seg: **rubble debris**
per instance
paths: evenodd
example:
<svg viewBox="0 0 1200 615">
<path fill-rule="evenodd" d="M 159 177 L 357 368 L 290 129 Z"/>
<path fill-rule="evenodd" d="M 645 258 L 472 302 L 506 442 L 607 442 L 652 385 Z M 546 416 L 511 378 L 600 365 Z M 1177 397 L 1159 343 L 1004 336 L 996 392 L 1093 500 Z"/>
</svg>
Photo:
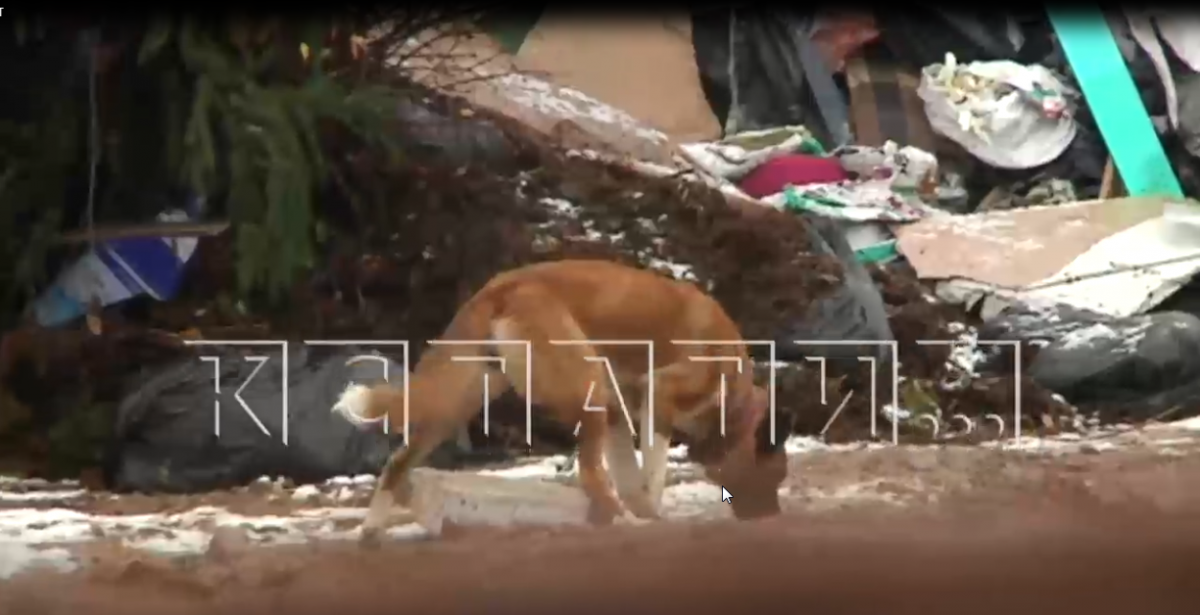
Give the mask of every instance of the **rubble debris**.
<svg viewBox="0 0 1200 615">
<path fill-rule="evenodd" d="M 1015 209 L 1025 209 L 1031 207 L 1050 205 L 1058 205 L 1078 202 L 1074 185 L 1068 180 L 1049 178 L 1029 185 L 997 186 L 983 198 L 975 208 L 974 213 L 984 213 L 992 211 Z"/>
</svg>

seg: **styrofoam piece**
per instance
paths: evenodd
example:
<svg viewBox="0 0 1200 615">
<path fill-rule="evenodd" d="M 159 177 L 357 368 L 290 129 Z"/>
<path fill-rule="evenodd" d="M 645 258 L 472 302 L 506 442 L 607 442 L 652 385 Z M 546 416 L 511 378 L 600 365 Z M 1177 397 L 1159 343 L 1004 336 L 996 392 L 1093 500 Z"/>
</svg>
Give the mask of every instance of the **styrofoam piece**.
<svg viewBox="0 0 1200 615">
<path fill-rule="evenodd" d="M 536 478 L 506 478 L 468 473 L 447 472 L 428 469 L 416 469 L 413 474 L 414 490 L 413 511 L 418 522 L 434 535 L 440 534 L 445 521 L 464 526 L 572 525 L 587 523 L 588 500 L 582 491 L 576 486 L 550 482 Z"/>
</svg>

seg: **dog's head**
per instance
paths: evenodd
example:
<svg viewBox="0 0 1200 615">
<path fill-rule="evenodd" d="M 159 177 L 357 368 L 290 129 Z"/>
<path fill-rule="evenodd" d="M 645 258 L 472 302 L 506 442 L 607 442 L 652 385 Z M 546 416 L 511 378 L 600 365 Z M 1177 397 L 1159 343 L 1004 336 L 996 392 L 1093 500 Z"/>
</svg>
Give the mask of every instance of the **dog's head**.
<svg viewBox="0 0 1200 615">
<path fill-rule="evenodd" d="M 738 399 L 732 400 L 727 414 L 737 419 L 727 426 L 726 437 L 720 436 L 719 430 L 695 445 L 689 445 L 689 455 L 703 465 L 709 480 L 728 489 L 732 496 L 731 505 L 735 517 L 742 520 L 758 518 L 778 514 L 781 509 L 777 491 L 787 475 L 787 461 L 783 443 L 790 431 L 790 418 L 781 415 L 776 417 L 776 438 L 772 444 L 769 395 L 762 387 L 752 386 Z"/>
</svg>

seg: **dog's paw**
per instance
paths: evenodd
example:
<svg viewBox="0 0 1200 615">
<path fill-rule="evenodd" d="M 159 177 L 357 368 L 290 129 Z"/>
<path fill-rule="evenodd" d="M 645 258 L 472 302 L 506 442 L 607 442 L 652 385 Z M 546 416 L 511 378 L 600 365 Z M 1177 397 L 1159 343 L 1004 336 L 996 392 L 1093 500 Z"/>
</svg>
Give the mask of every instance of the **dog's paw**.
<svg viewBox="0 0 1200 615">
<path fill-rule="evenodd" d="M 382 528 L 365 526 L 361 527 L 358 542 L 359 547 L 368 550 L 378 550 L 382 545 L 383 533 Z"/>
<path fill-rule="evenodd" d="M 627 512 L 616 518 L 615 525 L 641 526 L 649 524 L 654 522 L 654 519 L 644 518 L 640 518 L 631 513 Z"/>
<path fill-rule="evenodd" d="M 640 495 L 628 498 L 625 502 L 627 511 L 639 519 L 650 521 L 660 519 L 661 515 L 648 496 Z"/>
<path fill-rule="evenodd" d="M 587 522 L 593 525 L 605 526 L 613 524 L 614 520 L 621 516 L 624 512 L 620 505 L 616 500 L 599 502 L 593 501 L 589 506 L 587 517 Z"/>
</svg>

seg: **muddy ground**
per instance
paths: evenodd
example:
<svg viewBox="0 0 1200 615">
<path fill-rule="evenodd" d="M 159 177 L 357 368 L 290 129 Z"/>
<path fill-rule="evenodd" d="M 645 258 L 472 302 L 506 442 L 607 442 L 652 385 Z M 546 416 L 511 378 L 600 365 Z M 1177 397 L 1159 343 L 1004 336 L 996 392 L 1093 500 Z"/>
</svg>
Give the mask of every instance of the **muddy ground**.
<svg viewBox="0 0 1200 615">
<path fill-rule="evenodd" d="M 371 477 L 349 477 L 318 485 L 297 487 L 266 481 L 228 492 L 187 496 L 122 496 L 82 490 L 71 484 L 9 480 L 0 493 L 1 574 L 0 611 L 7 613 L 230 613 L 269 608 L 304 614 L 351 608 L 359 612 L 587 612 L 742 609 L 753 612 L 987 613 L 1085 611 L 1091 613 L 1194 613 L 1194 563 L 1200 555 L 1200 534 L 1194 527 L 1200 496 L 1192 487 L 1200 476 L 1200 426 L 1180 423 L 1123 431 L 976 446 L 828 445 L 800 437 L 789 442 L 792 474 L 783 488 L 784 516 L 751 524 L 732 521 L 715 485 L 704 484 L 677 451 L 661 523 L 589 529 L 565 517 L 553 526 L 515 528 L 449 524 L 434 538 L 413 524 L 392 526 L 389 541 L 377 552 L 360 551 L 352 540 L 371 488 Z M 547 458 L 484 471 L 497 481 L 572 482 L 572 475 L 557 468 L 563 459 Z"/>
</svg>

